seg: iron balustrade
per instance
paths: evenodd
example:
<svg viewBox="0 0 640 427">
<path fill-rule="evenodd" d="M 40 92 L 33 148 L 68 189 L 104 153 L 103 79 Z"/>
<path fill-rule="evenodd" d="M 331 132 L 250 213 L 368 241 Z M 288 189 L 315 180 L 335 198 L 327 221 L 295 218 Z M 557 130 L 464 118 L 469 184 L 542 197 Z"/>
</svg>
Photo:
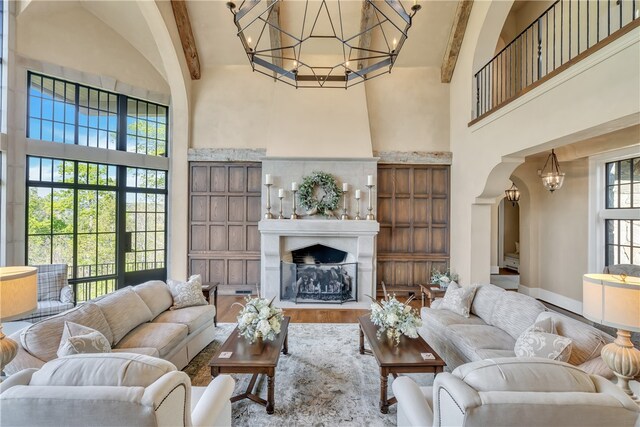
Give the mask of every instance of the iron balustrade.
<svg viewBox="0 0 640 427">
<path fill-rule="evenodd" d="M 554 3 L 512 41 L 501 50 L 475 74 L 476 98 L 475 119 L 479 118 L 520 95 L 530 86 L 564 65 L 582 53 L 623 29 L 627 25 L 640 17 L 640 1 L 632 0 L 559 0 Z"/>
</svg>

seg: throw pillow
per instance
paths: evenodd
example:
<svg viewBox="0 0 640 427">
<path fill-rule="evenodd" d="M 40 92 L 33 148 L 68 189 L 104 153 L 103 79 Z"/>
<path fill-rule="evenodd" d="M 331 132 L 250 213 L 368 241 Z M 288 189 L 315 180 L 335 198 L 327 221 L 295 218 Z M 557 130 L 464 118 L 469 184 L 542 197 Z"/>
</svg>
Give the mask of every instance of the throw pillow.
<svg viewBox="0 0 640 427">
<path fill-rule="evenodd" d="M 111 352 L 110 343 L 102 333 L 91 328 L 71 322 L 65 321 L 61 341 L 57 353 L 58 357 L 84 353 L 107 353 Z"/>
<path fill-rule="evenodd" d="M 192 306 L 207 305 L 208 303 L 202 292 L 202 282 L 201 275 L 193 275 L 185 282 L 176 281 L 168 279 L 167 283 L 173 298 L 173 304 L 169 309 L 173 310 Z"/>
<path fill-rule="evenodd" d="M 519 242 L 515 242 L 515 253 L 518 254 L 520 253 L 520 247 Z"/>
<path fill-rule="evenodd" d="M 516 357 L 542 357 L 563 362 L 567 362 L 571 354 L 572 344 L 572 340 L 562 336 L 550 333 L 530 330 L 524 332 L 517 340 L 514 349 Z"/>
<path fill-rule="evenodd" d="M 466 317 L 470 317 L 470 309 L 477 287 L 476 285 L 461 287 L 454 282 L 452 282 L 447 289 L 441 304 L 439 305 L 439 309 L 445 309 Z"/>
<path fill-rule="evenodd" d="M 73 303 L 74 301 L 74 294 L 73 289 L 71 286 L 67 285 L 62 288 L 62 289 L 60 293 L 60 301 L 63 303 Z"/>
<path fill-rule="evenodd" d="M 551 318 L 545 318 L 538 320 L 532 325 L 527 328 L 524 332 L 543 332 L 553 334 L 557 334 L 554 322 Z"/>
<path fill-rule="evenodd" d="M 59 301 L 61 289 L 66 285 L 66 271 L 61 271 L 59 272 L 55 272 L 37 273 L 37 283 L 38 301 Z"/>
</svg>

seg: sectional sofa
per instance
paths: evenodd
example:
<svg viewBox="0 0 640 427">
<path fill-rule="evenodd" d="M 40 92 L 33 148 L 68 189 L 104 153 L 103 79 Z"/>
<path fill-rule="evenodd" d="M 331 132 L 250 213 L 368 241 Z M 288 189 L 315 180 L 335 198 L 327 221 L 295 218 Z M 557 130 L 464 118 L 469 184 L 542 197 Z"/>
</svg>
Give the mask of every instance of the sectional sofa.
<svg viewBox="0 0 640 427">
<path fill-rule="evenodd" d="M 150 281 L 133 287 L 127 287 L 97 299 L 89 301 L 72 309 L 36 323 L 10 337 L 20 344 L 17 356 L 5 368 L 6 374 L 12 374 L 26 368 L 39 368 L 49 361 L 57 358 L 57 352 L 63 332 L 64 322 L 68 321 L 92 328 L 100 332 L 109 340 L 113 352 L 125 352 L 142 354 L 161 358 L 172 362 L 178 369 L 182 369 L 207 345 L 213 340 L 215 307 L 211 305 L 201 305 L 172 310 L 173 298 L 167 285 L 161 281 Z"/>
<path fill-rule="evenodd" d="M 448 310 L 438 309 L 442 300 L 435 300 L 430 308 L 422 308 L 421 313 L 423 324 L 419 333 L 445 361 L 448 369 L 452 370 L 463 364 L 480 360 L 507 357 L 515 357 L 514 349 L 517 338 L 531 325 L 542 319 L 551 318 L 558 334 L 572 339 L 572 349 L 568 363 L 579 367 L 588 373 L 613 378 L 613 373 L 605 364 L 600 355 L 602 346 L 613 341 L 613 337 L 583 322 L 549 310 L 538 300 L 518 292 L 510 292 L 491 284 L 478 285 L 472 304 L 470 317 L 465 317 Z"/>
</svg>

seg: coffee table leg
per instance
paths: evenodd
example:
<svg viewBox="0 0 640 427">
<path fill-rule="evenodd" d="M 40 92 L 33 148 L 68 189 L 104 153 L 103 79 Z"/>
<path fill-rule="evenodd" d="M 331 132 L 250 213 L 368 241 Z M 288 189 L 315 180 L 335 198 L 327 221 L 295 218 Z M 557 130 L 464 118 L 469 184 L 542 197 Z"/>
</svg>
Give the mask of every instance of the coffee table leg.
<svg viewBox="0 0 640 427">
<path fill-rule="evenodd" d="M 362 327 L 359 324 L 359 352 L 361 355 L 365 353 L 364 344 L 364 335 Z"/>
<path fill-rule="evenodd" d="M 283 346 L 282 353 L 286 355 L 288 354 L 288 331 L 287 334 L 285 337 Z"/>
<path fill-rule="evenodd" d="M 381 385 L 380 388 L 380 402 L 379 404 L 381 413 L 387 414 L 389 409 L 389 405 L 387 397 L 388 379 L 388 374 L 385 370 L 381 369 L 380 374 Z"/>
<path fill-rule="evenodd" d="M 266 410 L 267 414 L 271 414 L 270 415 L 274 413 L 274 392 L 275 372 L 268 374 L 268 393 Z"/>
</svg>

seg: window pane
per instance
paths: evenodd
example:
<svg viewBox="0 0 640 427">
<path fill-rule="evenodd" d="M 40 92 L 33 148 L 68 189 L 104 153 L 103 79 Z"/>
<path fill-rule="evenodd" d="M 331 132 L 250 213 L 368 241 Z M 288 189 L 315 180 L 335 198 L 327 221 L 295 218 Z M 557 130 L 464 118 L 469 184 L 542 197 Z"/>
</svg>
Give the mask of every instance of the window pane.
<svg viewBox="0 0 640 427">
<path fill-rule="evenodd" d="M 29 187 L 28 208 L 29 213 L 27 230 L 29 235 L 38 234 L 51 234 L 51 204 L 52 190 L 49 188 Z"/>
<path fill-rule="evenodd" d="M 51 236 L 45 235 L 47 236 L 28 236 L 28 263 L 29 265 L 50 264 L 51 262 Z"/>
<path fill-rule="evenodd" d="M 74 200 L 74 194 L 72 189 L 53 188 L 53 203 L 52 208 L 55 213 L 53 221 L 53 233 L 73 233 L 73 222 Z"/>
</svg>

